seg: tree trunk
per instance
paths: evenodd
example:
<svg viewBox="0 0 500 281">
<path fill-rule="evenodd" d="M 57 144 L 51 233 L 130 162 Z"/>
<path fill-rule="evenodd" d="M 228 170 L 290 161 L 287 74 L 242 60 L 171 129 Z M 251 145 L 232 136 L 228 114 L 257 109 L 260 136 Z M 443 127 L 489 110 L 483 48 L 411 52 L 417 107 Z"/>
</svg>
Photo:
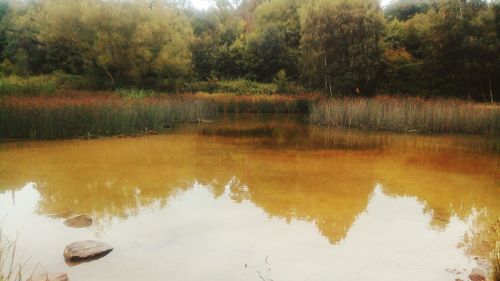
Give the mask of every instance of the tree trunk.
<svg viewBox="0 0 500 281">
<path fill-rule="evenodd" d="M 327 69 L 327 61 L 325 56 L 324 59 L 324 87 L 326 91 L 328 88 L 328 79 L 327 72 L 328 74 Z"/>
<path fill-rule="evenodd" d="M 491 78 L 489 74 L 488 75 L 489 91 L 490 95 L 491 103 L 494 103 L 493 96 L 492 86 L 491 82 Z"/>
<path fill-rule="evenodd" d="M 104 68 L 106 74 L 110 80 L 112 85 L 114 85 L 114 78 L 110 72 L 109 72 L 108 68 Z"/>
</svg>

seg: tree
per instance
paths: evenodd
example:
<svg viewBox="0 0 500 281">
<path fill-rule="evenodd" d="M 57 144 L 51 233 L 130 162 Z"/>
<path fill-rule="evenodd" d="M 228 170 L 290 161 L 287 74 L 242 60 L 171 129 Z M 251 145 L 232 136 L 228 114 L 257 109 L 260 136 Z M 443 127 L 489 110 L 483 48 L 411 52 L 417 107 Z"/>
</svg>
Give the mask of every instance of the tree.
<svg viewBox="0 0 500 281">
<path fill-rule="evenodd" d="M 9 11 L 9 3 L 6 1 L 1 0 L 3 1 L 0 1 L 0 62 L 1 60 L 3 51 L 7 43 L 6 32 L 8 27 L 7 16 L 7 15 Z"/>
<path fill-rule="evenodd" d="M 108 1 L 90 0 L 73 1 L 57 0 L 41 0 L 29 6 L 24 15 L 17 16 L 13 24 L 16 31 L 11 36 L 8 51 L 20 48 L 30 54 L 40 52 L 44 55 L 38 66 L 30 65 L 33 73 L 47 73 L 56 70 L 62 70 L 69 73 L 86 75 L 98 80 L 105 76 L 110 86 L 130 84 L 139 85 L 151 78 L 157 81 L 182 77 L 190 74 L 191 58 L 189 48 L 192 38 L 192 30 L 186 18 L 179 11 L 164 5 L 152 5 L 144 1 L 134 1 L 124 2 L 117 0 Z M 26 37 L 30 40 L 29 44 L 24 42 Z M 27 36 L 22 35 L 29 32 Z"/>
<path fill-rule="evenodd" d="M 498 30 L 494 29 L 495 13 L 495 3 L 488 7 L 487 1 L 478 0 L 472 1 L 455 1 L 447 0 L 440 3 L 435 13 L 431 13 L 431 24 L 427 37 L 427 55 L 424 61 L 426 67 L 432 75 L 430 86 L 437 94 L 449 96 L 458 96 L 478 99 L 486 97 L 485 88 L 491 89 L 490 100 L 493 96 L 494 81 L 491 80 L 492 75 L 498 74 L 498 53 L 500 45 L 498 39 Z"/>
<path fill-rule="evenodd" d="M 431 4 L 429 0 L 397 0 L 390 3 L 385 9 L 385 14 L 388 19 L 395 19 L 405 21 L 411 18 L 415 15 L 425 13 L 431 8 Z"/>
<path fill-rule="evenodd" d="M 228 2 L 224 2 L 220 1 L 216 9 L 196 12 L 192 15 L 191 22 L 194 30 L 195 40 L 191 46 L 191 50 L 193 55 L 193 65 L 197 79 L 207 79 L 213 74 L 217 76 L 229 78 L 237 77 L 243 74 L 242 66 L 240 61 L 241 53 L 235 44 L 243 35 L 244 28 L 240 18 L 236 15 L 234 7 Z"/>
<path fill-rule="evenodd" d="M 302 27 L 301 50 L 301 63 L 302 77 L 307 84 L 314 87 L 324 87 L 330 94 L 337 93 L 343 94 L 357 92 L 368 95 L 375 92 L 381 64 L 383 50 L 382 45 L 382 34 L 385 22 L 381 9 L 377 1 L 355 0 L 320 0 L 306 9 Z"/>
<path fill-rule="evenodd" d="M 40 42 L 37 37 L 37 27 L 34 19 L 37 13 L 35 4 L 30 4 L 14 2 L 9 2 L 8 10 L 2 19 L 4 42 L 2 56 L 4 66 L 10 66 L 9 73 L 21 76 L 26 76 L 33 73 L 38 73 L 42 71 L 45 64 L 45 51 L 42 47 Z"/>
<path fill-rule="evenodd" d="M 255 10 L 256 18 L 252 31 L 248 34 L 247 45 L 247 66 L 249 74 L 261 81 L 271 81 L 273 76 L 281 69 L 285 70 L 288 75 L 294 79 L 298 78 L 298 60 L 299 56 L 298 49 L 300 42 L 300 29 L 299 2 L 296 0 L 272 0 L 261 5 Z"/>
</svg>

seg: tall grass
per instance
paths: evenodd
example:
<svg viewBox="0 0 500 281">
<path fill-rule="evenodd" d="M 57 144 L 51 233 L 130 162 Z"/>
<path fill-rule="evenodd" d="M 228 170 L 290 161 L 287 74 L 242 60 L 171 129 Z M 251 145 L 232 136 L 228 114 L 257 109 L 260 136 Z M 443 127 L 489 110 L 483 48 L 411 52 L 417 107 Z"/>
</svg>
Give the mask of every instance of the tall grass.
<svg viewBox="0 0 500 281">
<path fill-rule="evenodd" d="M 493 281 L 500 281 L 500 241 L 498 241 L 497 240 L 495 249 L 493 250 L 491 255 L 492 269 L 491 277 Z"/>
<path fill-rule="evenodd" d="M 16 240 L 11 241 L 3 234 L 3 229 L 0 225 L 0 281 L 24 281 L 25 279 L 23 271 L 24 264 L 20 263 L 16 264 L 17 257 L 17 253 Z"/>
<path fill-rule="evenodd" d="M 419 98 L 376 97 L 371 99 L 363 98 L 338 98 L 321 101 L 312 105 L 310 118 L 313 123 L 330 126 L 375 129 L 405 132 L 456 132 L 479 133 L 498 133 L 500 129 L 500 111 L 497 105 L 489 106 L 457 100 L 426 100 Z"/>
<path fill-rule="evenodd" d="M 0 139 L 20 139 L 25 138 L 48 139 L 142 134 L 150 132 L 160 132 L 171 127 L 180 122 L 194 122 L 204 119 L 210 119 L 218 113 L 307 113 L 310 105 L 319 95 L 286 96 L 282 95 L 246 95 L 224 94 L 208 94 L 204 93 L 175 95 L 161 95 L 143 90 L 120 90 L 116 93 L 90 93 L 70 91 L 61 95 L 28 97 L 24 96 L 11 96 L 0 98 Z"/>
<path fill-rule="evenodd" d="M 138 100 L 121 98 L 113 95 L 96 95 L 82 94 L 73 96 L 37 97 L 8 97 L 0 100 L 0 138 L 7 139 L 29 138 L 46 139 L 88 137 L 143 134 L 150 132 L 160 132 L 173 126 L 179 122 L 194 122 L 202 118 L 209 118 L 216 113 L 215 108 L 206 102 L 200 100 L 194 101 L 188 101 L 177 98 L 147 98 Z"/>
<path fill-rule="evenodd" d="M 210 103 L 214 105 L 219 113 L 308 113 L 310 107 L 313 102 L 320 99 L 320 96 L 316 94 L 288 95 L 242 95 L 225 93 L 217 94 L 197 93 L 191 98 L 202 100 Z"/>
</svg>

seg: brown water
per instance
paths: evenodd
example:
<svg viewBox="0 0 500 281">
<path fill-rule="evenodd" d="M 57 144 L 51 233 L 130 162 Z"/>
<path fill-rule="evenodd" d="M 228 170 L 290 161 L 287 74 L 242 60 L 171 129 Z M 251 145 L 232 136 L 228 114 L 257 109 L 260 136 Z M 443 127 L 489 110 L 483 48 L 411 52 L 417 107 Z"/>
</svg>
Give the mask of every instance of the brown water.
<svg viewBox="0 0 500 281">
<path fill-rule="evenodd" d="M 330 129 L 306 125 L 302 116 L 241 116 L 224 118 L 213 124 L 189 125 L 165 135 L 133 138 L 0 143 L 0 214 L 4 227 L 11 236 L 18 232 L 17 260 L 30 260 L 25 267 L 51 272 L 67 272 L 72 281 L 115 280 L 232 280 L 356 280 L 464 280 L 474 266 L 488 266 L 482 261 L 498 238 L 498 220 L 500 216 L 499 140 L 480 136 L 423 136 Z M 88 239 L 106 242 L 115 247 L 114 251 L 102 259 L 74 266 L 66 265 L 62 255 L 64 247 L 71 242 Z M 95 219 L 94 226 L 82 229 L 67 228 L 63 223 L 63 219 L 76 214 L 89 214 Z"/>
</svg>

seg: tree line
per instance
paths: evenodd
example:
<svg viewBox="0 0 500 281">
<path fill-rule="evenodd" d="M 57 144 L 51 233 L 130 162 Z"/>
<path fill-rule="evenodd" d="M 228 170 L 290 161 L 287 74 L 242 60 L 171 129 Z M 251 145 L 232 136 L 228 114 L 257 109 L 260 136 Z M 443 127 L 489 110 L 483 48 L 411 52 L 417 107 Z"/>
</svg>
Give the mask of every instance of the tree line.
<svg viewBox="0 0 500 281">
<path fill-rule="evenodd" d="M 76 1 L 58 0 L 0 0 L 0 74 L 26 76 L 55 73 L 78 75 L 90 80 L 97 87 L 117 87 L 122 86 L 171 89 L 197 81 L 244 79 L 261 82 L 283 81 L 312 90 L 322 90 L 331 95 L 372 95 L 381 93 L 430 97 L 449 96 L 494 102 L 500 94 L 500 3 L 496 0 L 395 0 L 384 8 L 375 0 L 217 0 L 213 8 L 202 11 L 194 9 L 187 0 L 80 0 Z"/>
</svg>

